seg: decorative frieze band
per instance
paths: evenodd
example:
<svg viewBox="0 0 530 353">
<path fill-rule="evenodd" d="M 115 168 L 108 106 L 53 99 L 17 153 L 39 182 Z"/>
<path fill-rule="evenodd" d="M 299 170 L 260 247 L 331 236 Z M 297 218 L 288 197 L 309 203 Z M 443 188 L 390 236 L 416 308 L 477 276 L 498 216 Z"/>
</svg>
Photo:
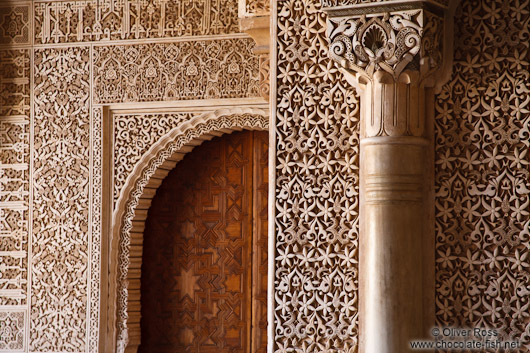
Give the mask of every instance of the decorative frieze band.
<svg viewBox="0 0 530 353">
<path fill-rule="evenodd" d="M 188 41 L 184 42 L 109 46 L 94 46 L 94 103 L 101 104 L 132 102 L 233 98 L 260 97 L 260 74 L 259 57 L 251 52 L 256 44 L 249 38 L 235 38 L 233 39 Z"/>
<path fill-rule="evenodd" d="M 238 6 L 236 1 L 228 0 L 158 0 L 148 1 L 126 0 L 59 0 L 57 1 L 35 2 L 35 44 L 64 43 L 134 39 L 148 39 L 174 37 L 238 33 Z"/>
</svg>

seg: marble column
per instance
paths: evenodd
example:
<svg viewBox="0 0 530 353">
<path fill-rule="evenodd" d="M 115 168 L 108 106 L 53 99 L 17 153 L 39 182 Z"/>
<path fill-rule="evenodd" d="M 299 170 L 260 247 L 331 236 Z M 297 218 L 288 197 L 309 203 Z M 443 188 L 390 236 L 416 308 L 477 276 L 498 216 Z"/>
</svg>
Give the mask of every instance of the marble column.
<svg viewBox="0 0 530 353">
<path fill-rule="evenodd" d="M 323 0 L 324 9 L 328 12 L 327 33 L 330 43 L 329 55 L 338 63 L 345 77 L 357 90 L 361 97 L 360 208 L 359 291 L 359 353 L 390 353 L 409 352 L 409 340 L 429 338 L 429 330 L 434 324 L 434 247 L 433 212 L 434 208 L 433 183 L 433 129 L 434 91 L 440 87 L 448 73 L 447 67 L 450 63 L 451 45 L 449 41 L 451 14 L 454 5 L 446 1 L 388 1 L 359 5 L 337 4 L 326 7 L 327 0 Z"/>
</svg>

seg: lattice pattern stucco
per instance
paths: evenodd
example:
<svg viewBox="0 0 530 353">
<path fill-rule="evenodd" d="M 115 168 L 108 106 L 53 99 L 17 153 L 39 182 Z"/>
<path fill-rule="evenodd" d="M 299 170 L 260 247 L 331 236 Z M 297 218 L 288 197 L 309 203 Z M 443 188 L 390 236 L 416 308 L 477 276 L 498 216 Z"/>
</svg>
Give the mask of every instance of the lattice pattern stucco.
<svg viewBox="0 0 530 353">
<path fill-rule="evenodd" d="M 291 350 L 340 352 L 355 348 L 357 344 L 357 298 L 358 275 L 357 261 L 358 237 L 358 200 L 359 102 L 356 94 L 344 80 L 338 69 L 328 55 L 328 43 L 326 37 L 326 16 L 320 9 L 320 1 L 306 0 L 283 0 L 278 2 L 276 144 L 275 230 L 274 323 L 274 352 L 283 352 Z"/>
</svg>

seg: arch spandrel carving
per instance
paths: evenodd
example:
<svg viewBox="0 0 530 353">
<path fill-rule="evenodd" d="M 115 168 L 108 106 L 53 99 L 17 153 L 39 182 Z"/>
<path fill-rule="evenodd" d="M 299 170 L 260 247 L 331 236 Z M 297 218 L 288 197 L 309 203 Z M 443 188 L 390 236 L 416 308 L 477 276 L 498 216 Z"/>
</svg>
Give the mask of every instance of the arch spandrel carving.
<svg viewBox="0 0 530 353">
<path fill-rule="evenodd" d="M 265 110 L 250 108 L 235 108 L 220 110 L 198 116 L 182 123 L 158 140 L 140 159 L 127 179 L 117 202 L 113 217 L 113 237 L 111 249 L 110 308 L 110 317 L 116 317 L 115 330 L 116 341 L 117 352 L 135 351 L 140 342 L 139 305 L 130 310 L 130 304 L 139 304 L 139 291 L 129 289 L 139 284 L 141 261 L 141 246 L 143 235 L 143 223 L 146 218 L 150 202 L 162 180 L 183 156 L 204 140 L 220 134 L 243 129 L 268 129 L 268 114 Z"/>
</svg>

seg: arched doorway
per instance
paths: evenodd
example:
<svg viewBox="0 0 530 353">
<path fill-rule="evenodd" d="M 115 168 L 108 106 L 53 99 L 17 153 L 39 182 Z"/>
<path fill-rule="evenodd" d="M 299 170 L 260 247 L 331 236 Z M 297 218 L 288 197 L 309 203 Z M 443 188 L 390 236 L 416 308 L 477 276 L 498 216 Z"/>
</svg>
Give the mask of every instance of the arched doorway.
<svg viewBox="0 0 530 353">
<path fill-rule="evenodd" d="M 197 147 L 182 160 L 166 178 L 158 190 L 148 214 L 144 236 L 141 289 L 142 341 L 139 352 L 266 352 L 267 215 L 268 137 L 267 132 L 245 131 L 219 137 Z"/>
</svg>

